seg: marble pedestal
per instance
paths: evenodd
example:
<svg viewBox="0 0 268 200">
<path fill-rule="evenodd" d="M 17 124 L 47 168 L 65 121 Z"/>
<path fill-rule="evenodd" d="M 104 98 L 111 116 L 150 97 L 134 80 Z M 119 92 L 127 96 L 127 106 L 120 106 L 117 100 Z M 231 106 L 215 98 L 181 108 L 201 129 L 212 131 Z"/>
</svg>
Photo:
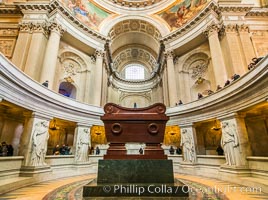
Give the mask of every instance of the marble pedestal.
<svg viewBox="0 0 268 200">
<path fill-rule="evenodd" d="M 83 187 L 83 199 L 89 199 L 93 197 L 175 197 L 180 199 L 185 199 L 189 196 L 188 191 L 188 186 L 178 183 L 174 184 L 174 180 L 173 167 L 172 160 L 99 160 L 98 171 L 98 176 L 96 181 L 91 183 Z"/>
</svg>

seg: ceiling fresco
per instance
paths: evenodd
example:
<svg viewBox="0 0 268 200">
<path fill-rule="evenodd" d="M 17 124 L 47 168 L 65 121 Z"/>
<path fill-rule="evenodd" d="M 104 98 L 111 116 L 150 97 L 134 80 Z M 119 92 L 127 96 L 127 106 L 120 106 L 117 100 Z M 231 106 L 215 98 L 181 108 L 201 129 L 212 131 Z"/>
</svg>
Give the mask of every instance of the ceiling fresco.
<svg viewBox="0 0 268 200">
<path fill-rule="evenodd" d="M 167 22 L 172 30 L 174 30 L 180 27 L 194 17 L 210 0 L 177 0 L 176 2 L 169 7 L 164 10 L 159 12 L 158 15 L 159 16 Z"/>
<path fill-rule="evenodd" d="M 87 25 L 91 28 L 98 31 L 98 27 L 104 19 L 110 16 L 112 14 L 107 11 L 97 6 L 90 0 L 64 0 L 63 2 L 66 7 L 68 7 L 79 20 Z"/>
</svg>

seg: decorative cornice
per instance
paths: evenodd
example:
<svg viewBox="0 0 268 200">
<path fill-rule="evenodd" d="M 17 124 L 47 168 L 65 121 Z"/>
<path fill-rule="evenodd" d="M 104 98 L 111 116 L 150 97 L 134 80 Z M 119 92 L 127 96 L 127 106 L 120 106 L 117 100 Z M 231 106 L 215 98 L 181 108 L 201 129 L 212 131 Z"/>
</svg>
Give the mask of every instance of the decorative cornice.
<svg viewBox="0 0 268 200">
<path fill-rule="evenodd" d="M 13 5 L 0 5 L 0 14 L 8 14 L 6 15 L 10 14 L 14 15 L 18 14 L 20 15 L 22 14 L 20 10 L 21 9 L 17 9 L 19 8 Z"/>
<path fill-rule="evenodd" d="M 266 11 L 267 12 L 263 11 L 251 11 L 247 13 L 246 16 L 249 17 L 267 17 L 268 16 L 268 12 Z"/>
<path fill-rule="evenodd" d="M 219 12 L 248 12 L 253 8 L 250 6 L 244 6 L 241 5 L 237 6 L 220 6 L 218 9 Z"/>
<path fill-rule="evenodd" d="M 164 0 L 107 0 L 117 5 L 125 7 L 134 8 L 142 8 L 150 6 L 158 3 Z"/>
</svg>

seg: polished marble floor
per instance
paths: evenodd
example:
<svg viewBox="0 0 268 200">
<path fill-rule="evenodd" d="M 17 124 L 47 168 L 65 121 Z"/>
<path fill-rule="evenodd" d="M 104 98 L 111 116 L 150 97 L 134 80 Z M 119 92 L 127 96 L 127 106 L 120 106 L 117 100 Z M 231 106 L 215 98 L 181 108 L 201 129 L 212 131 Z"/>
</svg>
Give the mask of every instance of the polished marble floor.
<svg viewBox="0 0 268 200">
<path fill-rule="evenodd" d="M 184 175 L 180 174 L 175 174 L 175 179 L 179 180 L 186 184 L 191 188 L 189 192 L 190 194 L 189 200 L 199 200 L 203 199 L 216 200 L 221 199 L 225 200 L 229 199 L 234 200 L 255 200 L 268 199 L 268 194 L 263 193 L 259 187 L 253 188 L 247 187 L 240 185 L 213 179 L 197 176 Z M 86 184 L 91 180 L 95 179 L 97 177 L 94 175 L 88 175 L 86 176 L 80 176 L 68 178 L 54 180 L 40 183 L 22 188 L 17 190 L 0 195 L 0 200 L 20 199 L 21 200 L 82 200 L 82 186 Z M 120 199 L 165 199 L 165 200 L 172 199 L 178 199 L 176 198 L 171 198 L 167 197 L 163 198 L 158 198 L 154 197 L 152 198 L 122 197 Z M 119 197 L 104 198 L 98 197 L 100 198 L 89 198 L 92 199 L 119 199 Z"/>
</svg>

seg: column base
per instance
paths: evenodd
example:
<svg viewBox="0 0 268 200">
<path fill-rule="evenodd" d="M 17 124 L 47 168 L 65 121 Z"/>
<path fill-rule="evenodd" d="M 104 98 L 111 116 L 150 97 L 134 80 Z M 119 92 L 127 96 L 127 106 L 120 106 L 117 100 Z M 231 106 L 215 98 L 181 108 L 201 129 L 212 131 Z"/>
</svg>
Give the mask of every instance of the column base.
<svg viewBox="0 0 268 200">
<path fill-rule="evenodd" d="M 48 166 L 22 166 L 20 170 L 20 176 L 25 177 L 31 177 L 41 174 L 47 173 L 51 173 L 52 171 L 50 167 L 50 166 L 46 165 Z"/>
<path fill-rule="evenodd" d="M 235 166 L 225 165 L 221 165 L 220 168 L 220 173 L 222 173 L 225 177 L 225 175 L 230 176 L 237 176 L 241 177 L 246 176 L 251 176 L 251 172 L 249 168 L 246 166 Z"/>
</svg>

